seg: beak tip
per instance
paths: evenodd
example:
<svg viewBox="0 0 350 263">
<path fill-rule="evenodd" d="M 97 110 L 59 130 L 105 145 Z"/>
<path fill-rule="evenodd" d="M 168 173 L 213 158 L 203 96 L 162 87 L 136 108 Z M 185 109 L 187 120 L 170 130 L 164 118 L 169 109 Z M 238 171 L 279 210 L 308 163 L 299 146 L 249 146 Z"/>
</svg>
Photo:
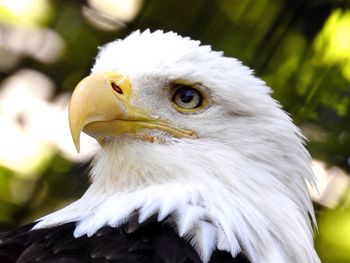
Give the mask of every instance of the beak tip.
<svg viewBox="0 0 350 263">
<path fill-rule="evenodd" d="M 80 133 L 78 136 L 72 136 L 73 138 L 73 142 L 76 149 L 77 153 L 80 153 L 80 135 L 79 137 Z"/>
<path fill-rule="evenodd" d="M 75 147 L 78 154 L 80 153 L 80 145 L 79 144 L 75 144 Z"/>
<path fill-rule="evenodd" d="M 80 129 L 74 129 L 74 126 L 70 125 L 71 130 L 71 134 L 74 146 L 75 146 L 77 153 L 80 153 L 80 133 L 81 133 Z"/>
</svg>

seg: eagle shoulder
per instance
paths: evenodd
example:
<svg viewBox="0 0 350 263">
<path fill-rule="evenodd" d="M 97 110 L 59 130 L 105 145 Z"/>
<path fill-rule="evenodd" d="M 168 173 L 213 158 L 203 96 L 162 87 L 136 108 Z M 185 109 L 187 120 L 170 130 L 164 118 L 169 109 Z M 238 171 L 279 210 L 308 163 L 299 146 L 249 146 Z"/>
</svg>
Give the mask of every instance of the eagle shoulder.
<svg viewBox="0 0 350 263">
<path fill-rule="evenodd" d="M 105 226 L 98 231 L 91 237 L 83 236 L 76 239 L 73 235 L 76 226 L 75 222 L 66 223 L 52 227 L 32 230 L 32 227 L 36 224 L 29 224 L 4 233 L 0 233 L 0 262 L 5 263 L 26 263 L 37 262 L 41 263 L 45 262 L 58 263 L 84 263 L 88 262 L 97 263 L 135 263 L 133 262 L 144 263 L 156 262 L 163 263 L 200 263 L 202 262 L 198 254 L 192 246 L 184 239 L 179 237 L 171 227 L 163 222 L 158 222 L 155 220 L 136 227 L 130 222 L 118 227 Z M 229 253 L 217 250 L 213 254 L 209 263 L 221 262 L 222 263 L 247 263 L 249 262 L 244 255 L 240 254 L 234 259 Z"/>
</svg>

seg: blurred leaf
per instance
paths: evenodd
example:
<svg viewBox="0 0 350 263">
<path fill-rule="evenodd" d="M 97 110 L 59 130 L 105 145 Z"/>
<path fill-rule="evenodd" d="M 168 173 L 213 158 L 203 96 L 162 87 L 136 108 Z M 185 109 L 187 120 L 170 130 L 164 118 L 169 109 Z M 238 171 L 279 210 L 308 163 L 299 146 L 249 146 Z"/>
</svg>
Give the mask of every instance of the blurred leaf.
<svg viewBox="0 0 350 263">
<path fill-rule="evenodd" d="M 52 10 L 51 5 L 49 0 L 2 0 L 0 3 L 0 23 L 10 24 L 20 26 L 30 26 L 35 27 L 45 25 L 48 21 L 50 19 Z"/>
<path fill-rule="evenodd" d="M 316 245 L 318 249 L 320 257 L 324 263 L 344 262 L 350 262 L 350 206 L 346 207 L 340 207 L 336 209 L 326 211 L 320 214 L 318 219 L 319 227 L 319 235 L 316 241 Z M 350 192 L 348 189 L 348 193 L 350 197 Z"/>
</svg>

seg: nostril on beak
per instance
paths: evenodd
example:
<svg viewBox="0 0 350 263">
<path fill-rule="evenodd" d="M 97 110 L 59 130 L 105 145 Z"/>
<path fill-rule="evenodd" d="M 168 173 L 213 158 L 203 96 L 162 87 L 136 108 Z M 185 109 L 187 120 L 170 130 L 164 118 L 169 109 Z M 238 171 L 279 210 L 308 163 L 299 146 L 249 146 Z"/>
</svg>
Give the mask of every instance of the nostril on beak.
<svg viewBox="0 0 350 263">
<path fill-rule="evenodd" d="M 118 85 L 114 82 L 112 82 L 111 85 L 114 91 L 115 91 L 119 94 L 123 94 L 123 92 L 119 85 Z"/>
</svg>

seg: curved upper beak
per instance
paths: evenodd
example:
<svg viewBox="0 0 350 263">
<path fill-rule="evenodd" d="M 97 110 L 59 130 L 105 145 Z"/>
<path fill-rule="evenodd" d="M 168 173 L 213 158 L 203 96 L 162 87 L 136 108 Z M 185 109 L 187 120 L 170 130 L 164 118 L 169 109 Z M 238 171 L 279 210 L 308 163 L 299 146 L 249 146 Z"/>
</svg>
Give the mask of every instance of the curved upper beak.
<svg viewBox="0 0 350 263">
<path fill-rule="evenodd" d="M 136 107 L 131 103 L 132 91 L 131 81 L 120 73 L 116 72 L 107 72 L 105 73 L 93 74 L 83 79 L 77 86 L 72 95 L 69 106 L 69 121 L 72 138 L 78 152 L 80 149 L 80 133 L 83 131 L 98 140 L 101 144 L 106 136 L 119 136 L 125 134 L 139 134 L 141 130 L 148 129 L 158 129 L 166 132 L 178 138 L 185 137 L 195 137 L 194 133 L 191 131 L 170 126 L 167 122 L 157 119 L 151 118 L 149 113 Z M 144 140 L 150 137 L 141 136 Z"/>
</svg>

